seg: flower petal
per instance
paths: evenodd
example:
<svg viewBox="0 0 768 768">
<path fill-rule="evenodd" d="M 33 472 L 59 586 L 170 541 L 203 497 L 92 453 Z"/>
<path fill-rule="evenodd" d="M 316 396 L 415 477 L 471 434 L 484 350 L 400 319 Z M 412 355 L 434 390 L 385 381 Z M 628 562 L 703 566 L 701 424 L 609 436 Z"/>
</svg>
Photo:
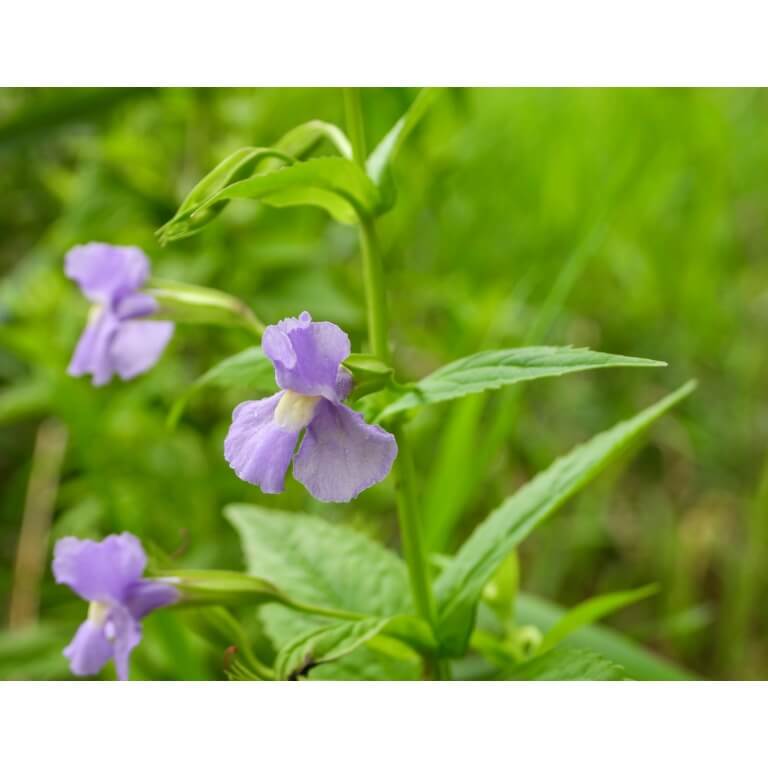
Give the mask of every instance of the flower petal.
<svg viewBox="0 0 768 768">
<path fill-rule="evenodd" d="M 124 603 L 135 619 L 140 619 L 152 611 L 167 605 L 177 602 L 180 596 L 179 591 L 170 583 L 154 580 L 144 579 L 130 586 L 126 595 Z"/>
<path fill-rule="evenodd" d="M 114 371 L 110 349 L 119 325 L 118 321 L 110 311 L 102 311 L 95 320 L 89 322 L 81 335 L 68 368 L 68 373 L 73 376 L 80 376 L 86 374 L 92 374 L 92 381 L 95 386 L 101 386 L 109 382 L 113 375 Z"/>
<path fill-rule="evenodd" d="M 352 391 L 354 384 L 354 379 L 351 373 L 342 367 L 340 367 L 338 371 L 336 383 L 336 394 L 338 402 L 346 399 Z"/>
<path fill-rule="evenodd" d="M 158 307 L 157 301 L 151 296 L 144 293 L 136 292 L 126 296 L 120 300 L 115 309 L 115 313 L 120 320 L 134 319 L 147 316 L 157 311 Z"/>
<path fill-rule="evenodd" d="M 100 542 L 69 537 L 62 538 L 57 542 L 54 550 L 53 571 L 56 582 L 66 584 L 82 598 L 91 601 L 122 601 L 131 585 L 140 580 L 147 563 L 147 559 L 140 541 L 129 532 L 118 535 L 110 535 Z"/>
<path fill-rule="evenodd" d="M 139 248 L 131 246 L 118 246 L 95 242 L 73 248 L 66 254 L 65 274 L 77 282 L 83 294 L 93 302 L 111 306 L 120 299 L 141 287 L 149 275 L 149 263 L 147 257 Z"/>
<path fill-rule="evenodd" d="M 262 349 L 274 364 L 278 386 L 306 395 L 322 396 L 333 401 L 337 400 L 337 378 L 340 364 L 350 353 L 349 337 L 335 324 L 328 322 L 312 322 L 309 313 L 304 312 L 297 318 L 289 318 L 266 328 L 262 340 Z"/>
<path fill-rule="evenodd" d="M 118 679 L 123 680 L 129 680 L 129 661 L 132 650 L 139 644 L 142 635 L 140 623 L 125 606 L 114 606 L 110 612 L 109 618 L 105 626 L 105 634 L 113 645 L 116 670 Z"/>
<path fill-rule="evenodd" d="M 107 639 L 103 627 L 98 626 L 87 619 L 81 624 L 69 645 L 64 649 L 63 653 L 69 660 L 72 673 L 79 676 L 97 674 L 113 655 L 113 646 Z"/>
<path fill-rule="evenodd" d="M 288 334 L 281 329 L 276 325 L 271 325 L 266 327 L 262 337 L 262 349 L 266 355 L 270 358 L 275 366 L 280 365 L 284 368 L 291 369 L 295 367 L 297 363 L 297 358 Z"/>
<path fill-rule="evenodd" d="M 377 426 L 367 424 L 361 415 L 346 406 L 325 401 L 320 401 L 294 461 L 294 476 L 317 498 L 323 501 L 345 502 L 350 500 L 367 488 L 379 482 L 386 477 L 397 454 L 397 446 L 394 436 Z"/>
<path fill-rule="evenodd" d="M 287 430 L 276 424 L 273 418 L 278 403 L 283 395 L 282 391 L 271 397 L 256 401 L 243 402 L 234 410 L 232 423 L 224 443 L 224 456 L 238 477 L 261 488 L 264 493 L 281 493 L 284 486 L 284 478 L 293 455 L 298 436 L 297 432 Z"/>
<path fill-rule="evenodd" d="M 111 359 L 115 370 L 122 379 L 128 380 L 148 370 L 157 362 L 171 338 L 174 330 L 174 324 L 170 322 L 143 320 L 128 320 L 120 324 L 112 342 L 111 351 Z"/>
</svg>

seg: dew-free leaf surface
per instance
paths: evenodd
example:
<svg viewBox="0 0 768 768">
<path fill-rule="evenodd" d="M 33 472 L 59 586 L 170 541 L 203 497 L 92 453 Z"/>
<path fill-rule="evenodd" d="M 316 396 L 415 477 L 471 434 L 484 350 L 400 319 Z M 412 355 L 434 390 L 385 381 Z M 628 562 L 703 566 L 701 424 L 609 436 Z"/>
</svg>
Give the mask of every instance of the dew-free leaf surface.
<svg viewBox="0 0 768 768">
<path fill-rule="evenodd" d="M 696 383 L 690 382 L 635 416 L 598 435 L 557 460 L 497 507 L 476 529 L 443 571 L 436 583 L 439 617 L 439 631 L 445 646 L 458 655 L 465 649 L 472 623 L 475 606 L 485 584 L 493 575 L 509 552 L 519 545 L 531 532 L 592 479 L 646 429 L 693 390 Z"/>
<path fill-rule="evenodd" d="M 562 375 L 599 368 L 622 367 L 652 367 L 665 366 L 664 362 L 567 347 L 548 347 L 542 346 L 486 351 L 477 353 L 445 365 L 420 381 L 415 388 L 385 408 L 378 418 L 383 419 L 416 407 L 458 398 L 474 393 L 500 388 L 517 382 Z"/>
<path fill-rule="evenodd" d="M 621 666 L 591 651 L 580 649 L 555 649 L 514 667 L 507 671 L 503 678 L 510 680 L 545 681 L 618 681 L 628 679 L 627 673 Z"/>
</svg>

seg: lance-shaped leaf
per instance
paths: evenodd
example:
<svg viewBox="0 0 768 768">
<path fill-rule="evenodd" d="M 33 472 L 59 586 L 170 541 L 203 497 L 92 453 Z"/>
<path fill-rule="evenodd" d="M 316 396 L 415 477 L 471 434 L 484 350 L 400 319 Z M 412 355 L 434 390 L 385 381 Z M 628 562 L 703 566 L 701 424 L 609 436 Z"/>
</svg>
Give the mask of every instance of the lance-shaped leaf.
<svg viewBox="0 0 768 768">
<path fill-rule="evenodd" d="M 313 120 L 296 127 L 287 132 L 283 137 L 274 144 L 274 149 L 296 158 L 302 158 L 313 150 L 324 139 L 336 148 L 341 156 L 349 159 L 353 157 L 352 147 L 345 133 L 335 124 L 319 120 Z"/>
<path fill-rule="evenodd" d="M 287 133 L 271 147 L 247 147 L 239 149 L 223 160 L 190 191 L 172 220 L 156 232 L 162 243 L 194 234 L 215 218 L 228 203 L 227 199 L 206 207 L 204 213 L 199 210 L 205 201 L 227 186 L 252 175 L 257 171 L 270 172 L 286 165 L 291 165 L 313 151 L 321 141 L 326 140 L 344 157 L 352 159 L 352 148 L 344 132 L 334 124 L 318 120 L 314 120 L 298 126 Z"/>
<path fill-rule="evenodd" d="M 397 155 L 404 142 L 428 110 L 440 92 L 440 88 L 426 88 L 421 90 L 409 108 L 384 137 L 372 152 L 367 161 L 366 166 L 368 173 L 375 183 L 379 184 L 390 165 Z"/>
<path fill-rule="evenodd" d="M 556 649 L 505 671 L 502 679 L 511 680 L 540 681 L 619 681 L 629 679 L 624 669 L 610 660 L 606 659 L 591 651 L 579 649 Z"/>
<path fill-rule="evenodd" d="M 277 207 L 301 205 L 311 205 L 323 208 L 333 217 L 342 223 L 357 224 L 360 216 L 374 213 L 380 201 L 377 189 L 371 181 L 355 163 L 345 158 L 327 157 L 313 159 L 265 174 L 259 174 L 226 187 L 207 201 L 204 206 L 214 205 L 220 201 L 240 198 L 258 200 Z"/>
<path fill-rule="evenodd" d="M 342 157 L 322 157 L 261 173 L 226 186 L 195 207 L 186 218 L 176 221 L 172 227 L 163 232 L 162 236 L 167 240 L 177 239 L 197 230 L 200 222 L 207 222 L 210 210 L 217 210 L 222 203 L 234 199 L 252 199 L 277 207 L 308 205 L 322 208 L 338 221 L 348 224 L 356 224 L 360 218 L 376 211 L 380 203 L 379 194 L 374 184 L 354 162 Z"/>
<path fill-rule="evenodd" d="M 163 244 L 164 243 L 194 234 L 216 217 L 226 205 L 226 201 L 206 207 L 205 215 L 196 213 L 205 201 L 227 186 L 250 175 L 261 161 L 269 159 L 275 161 L 275 167 L 293 163 L 295 158 L 286 151 L 274 148 L 258 147 L 246 147 L 237 150 L 219 163 L 216 167 L 194 186 L 182 203 L 174 217 L 155 233 Z"/>
<path fill-rule="evenodd" d="M 157 319 L 166 319 L 176 322 L 245 327 L 259 335 L 263 332 L 264 326 L 245 303 L 239 299 L 224 292 L 208 288 L 170 280 L 153 278 L 149 283 L 146 292 L 155 298 L 158 304 Z"/>
<path fill-rule="evenodd" d="M 379 377 L 386 377 L 392 375 L 392 368 L 388 366 L 377 357 L 373 355 L 360 353 L 352 353 L 342 363 L 352 374 L 361 378 L 370 376 Z"/>
<path fill-rule="evenodd" d="M 380 420 L 419 406 L 450 400 L 474 393 L 500 388 L 517 382 L 562 375 L 600 368 L 623 367 L 651 367 L 666 366 L 664 362 L 604 353 L 569 347 L 546 347 L 542 346 L 481 352 L 455 361 L 437 370 L 423 379 L 409 392 L 386 407 L 379 416 Z"/>
<path fill-rule="evenodd" d="M 274 392 L 276 388 L 274 369 L 272 362 L 262 351 L 260 347 L 254 346 L 223 360 L 200 377 L 174 402 L 168 417 L 168 424 L 172 427 L 176 425 L 192 396 L 205 387 L 214 386 L 221 388 L 234 387 L 248 389 L 255 396 Z"/>
<path fill-rule="evenodd" d="M 597 596 L 583 602 L 571 609 L 551 628 L 547 632 L 537 650 L 537 654 L 543 654 L 556 646 L 569 635 L 581 628 L 589 625 L 627 606 L 639 601 L 656 593 L 659 588 L 655 585 L 649 585 L 638 589 L 607 594 Z"/>
<path fill-rule="evenodd" d="M 485 584 L 492 577 L 507 555 L 525 539 L 530 533 L 591 480 L 655 421 L 695 389 L 695 382 L 689 382 L 678 390 L 633 417 L 596 436 L 556 461 L 501 504 L 476 529 L 443 571 L 436 583 L 439 616 L 438 631 L 441 643 L 448 653 L 459 655 L 465 650 L 474 619 L 476 605 Z"/>
</svg>

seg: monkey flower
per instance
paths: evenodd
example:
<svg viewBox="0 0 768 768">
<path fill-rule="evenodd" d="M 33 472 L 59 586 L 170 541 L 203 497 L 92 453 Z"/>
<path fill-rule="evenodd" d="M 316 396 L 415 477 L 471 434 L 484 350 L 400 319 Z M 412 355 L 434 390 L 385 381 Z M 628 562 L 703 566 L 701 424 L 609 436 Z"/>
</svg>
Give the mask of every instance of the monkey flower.
<svg viewBox="0 0 768 768">
<path fill-rule="evenodd" d="M 396 438 L 379 426 L 368 424 L 360 414 L 342 403 L 351 390 L 352 378 L 340 365 L 350 354 L 350 339 L 338 326 L 329 322 L 314 322 L 307 311 L 296 318 L 288 318 L 265 329 L 261 348 L 273 363 L 280 392 L 264 399 L 241 403 L 233 412 L 232 423 L 224 444 L 225 457 L 239 478 L 260 487 L 264 493 L 282 493 L 286 473 L 292 461 L 294 476 L 317 498 L 323 501 L 346 502 L 386 477 L 397 454 Z M 303 431 L 303 438 L 297 451 L 296 446 Z"/>
<path fill-rule="evenodd" d="M 56 582 L 68 586 L 83 599 L 89 601 L 87 618 L 79 627 L 72 641 L 64 650 L 64 655 L 69 659 L 72 673 L 79 676 L 96 674 L 110 659 L 114 658 L 118 679 L 128 680 L 130 654 L 141 639 L 141 619 L 151 611 L 178 601 L 179 593 L 170 583 L 142 578 L 148 559 L 139 540 L 128 533 L 110 535 L 100 542 L 69 537 L 62 538 L 56 543 L 52 568 Z"/>
<path fill-rule="evenodd" d="M 93 304 L 86 327 L 80 338 L 67 371 L 75 377 L 90 373 L 94 386 L 106 385 L 116 373 L 123 380 L 131 379 L 152 367 L 158 360 L 173 334 L 174 326 L 171 322 L 144 319 L 158 310 L 155 298 L 139 291 L 149 277 L 149 261 L 140 248 L 116 246 L 103 243 L 90 243 L 72 248 L 66 255 L 65 274 L 79 284 L 81 291 Z"/>
</svg>

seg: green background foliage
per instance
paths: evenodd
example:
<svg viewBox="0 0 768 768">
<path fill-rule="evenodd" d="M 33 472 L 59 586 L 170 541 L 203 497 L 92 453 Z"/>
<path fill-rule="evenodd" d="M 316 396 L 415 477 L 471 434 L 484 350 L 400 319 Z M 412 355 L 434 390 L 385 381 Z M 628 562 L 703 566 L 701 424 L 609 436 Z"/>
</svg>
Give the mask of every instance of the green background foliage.
<svg viewBox="0 0 768 768">
<path fill-rule="evenodd" d="M 659 591 L 605 621 L 697 675 L 719 678 L 768 677 L 766 602 L 768 499 L 766 376 L 768 212 L 768 96 L 759 90 L 484 90 L 443 91 L 401 148 L 392 173 L 398 202 L 380 221 L 398 373 L 417 380 L 453 360 L 482 350 L 529 345 L 571 345 L 670 363 L 668 368 L 586 372 L 439 403 L 419 411 L 412 430 L 426 534 L 432 552 L 452 555 L 480 521 L 517 488 L 577 444 L 638 412 L 692 376 L 700 380 L 697 392 L 662 419 L 630 462 L 610 469 L 523 544 L 519 554 L 522 589 L 517 621 L 547 630 L 558 621 L 545 599 L 568 607 L 594 596 L 656 584 Z M 347 329 L 356 351 L 366 351 L 365 315 L 356 233 L 317 208 L 273 208 L 246 200 L 230 201 L 213 226 L 161 248 L 154 235 L 201 178 L 240 146 L 270 146 L 295 125 L 316 119 L 342 123 L 342 95 L 335 89 L 0 90 L 0 615 L 4 622 L 13 585 L 13 566 L 31 466 L 44 459 L 50 418 L 66 427 L 67 445 L 50 536 L 97 536 L 130 529 L 177 568 L 241 568 L 245 565 L 236 533 L 221 513 L 226 505 L 240 502 L 301 512 L 358 530 L 392 548 L 398 548 L 391 479 L 345 506 L 321 504 L 290 478 L 279 500 L 239 481 L 223 461 L 221 446 L 233 405 L 260 392 L 224 382 L 189 389 L 212 366 L 254 344 L 248 329 L 181 325 L 159 366 L 138 380 L 97 389 L 64 373 L 88 307 L 62 271 L 63 255 L 74 244 L 97 240 L 144 247 L 158 277 L 217 288 L 241 298 L 267 323 L 306 309 Z M 134 678 L 224 678 L 225 643 L 191 616 L 169 610 L 149 617 L 133 666 Z M 85 609 L 45 571 L 38 625 L 0 635 L 0 678 L 67 678 L 62 649 Z M 375 146 L 417 95 L 412 89 L 374 89 L 362 94 L 370 146 Z M 269 648 L 271 636 L 308 621 L 273 605 L 262 623 L 251 610 L 239 612 L 256 650 Z M 567 649 L 552 651 L 568 675 L 586 667 L 611 680 L 624 674 Z M 379 676 L 413 677 L 414 659 L 390 650 Z M 362 647 L 343 661 L 371 674 L 384 656 Z M 609 633 L 588 646 L 628 668 L 628 662 L 605 649 L 616 639 Z M 179 423 L 167 423 L 175 403 Z M 540 675 L 536 659 L 525 674 Z"/>
</svg>

